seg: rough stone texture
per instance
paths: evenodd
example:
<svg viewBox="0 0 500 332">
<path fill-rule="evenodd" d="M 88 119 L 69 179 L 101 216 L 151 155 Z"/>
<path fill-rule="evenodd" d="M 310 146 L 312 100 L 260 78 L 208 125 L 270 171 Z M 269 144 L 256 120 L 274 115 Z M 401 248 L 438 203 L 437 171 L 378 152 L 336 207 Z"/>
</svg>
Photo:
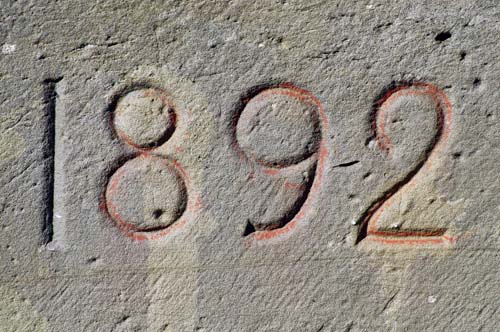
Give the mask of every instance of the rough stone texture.
<svg viewBox="0 0 500 332">
<path fill-rule="evenodd" d="M 318 143 L 319 127 L 316 105 L 300 99 L 300 94 L 295 95 L 292 89 L 267 89 L 248 101 L 238 121 L 237 128 L 237 141 L 245 153 L 261 163 L 273 166 L 283 166 L 297 163 L 309 157 L 317 148 Z"/>
<path fill-rule="evenodd" d="M 114 113 L 114 127 L 118 135 L 127 143 L 138 148 L 148 148 L 160 145 L 167 140 L 175 129 L 175 114 L 169 104 L 168 98 L 160 91 L 153 89 L 140 89 L 129 92 L 118 101 Z"/>
<path fill-rule="evenodd" d="M 185 184 L 179 173 L 173 165 L 166 160 L 150 157 L 138 157 L 128 161 L 115 172 L 110 179 L 106 191 L 106 206 L 111 218 L 129 228 L 142 231 L 148 231 L 169 226 L 181 217 L 186 207 L 186 191 Z"/>
<path fill-rule="evenodd" d="M 0 263 L 2 267 L 0 291 L 0 331 L 498 331 L 500 311 L 500 182 L 497 171 L 500 158 L 500 6 L 497 1 L 258 1 L 2 1 L 0 8 Z M 133 220 L 117 221 L 109 194 L 115 178 L 120 189 L 117 204 Z"/>
</svg>

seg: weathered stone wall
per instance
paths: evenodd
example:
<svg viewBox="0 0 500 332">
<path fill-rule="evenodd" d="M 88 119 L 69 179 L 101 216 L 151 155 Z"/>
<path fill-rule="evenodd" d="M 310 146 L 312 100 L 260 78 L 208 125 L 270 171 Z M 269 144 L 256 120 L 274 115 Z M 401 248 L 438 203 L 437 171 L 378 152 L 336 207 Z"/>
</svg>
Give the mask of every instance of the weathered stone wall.
<svg viewBox="0 0 500 332">
<path fill-rule="evenodd" d="M 500 156 L 500 4 L 496 1 L 203 1 L 65 1 L 2 0 L 0 8 L 0 261 L 2 267 L 0 290 L 0 331 L 493 331 L 498 331 L 500 311 L 500 179 L 498 175 Z"/>
</svg>

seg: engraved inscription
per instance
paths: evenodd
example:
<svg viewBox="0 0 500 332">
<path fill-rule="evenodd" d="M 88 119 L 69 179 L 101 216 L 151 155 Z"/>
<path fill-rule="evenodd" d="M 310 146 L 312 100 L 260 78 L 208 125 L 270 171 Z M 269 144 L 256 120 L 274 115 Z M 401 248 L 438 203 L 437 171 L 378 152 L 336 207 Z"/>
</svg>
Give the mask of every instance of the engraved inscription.
<svg viewBox="0 0 500 332">
<path fill-rule="evenodd" d="M 249 176 L 242 182 L 249 197 L 258 197 L 245 208 L 246 224 L 243 235 L 247 244 L 285 237 L 299 225 L 307 222 L 323 179 L 327 148 L 323 137 L 329 126 L 321 103 L 309 92 L 288 83 L 262 89 L 245 101 L 234 123 L 233 147 Z M 367 209 L 360 219 L 356 243 L 364 241 L 382 244 L 428 245 L 452 243 L 455 239 L 447 234 L 447 225 L 436 222 L 436 218 L 419 208 L 413 209 L 416 201 L 424 198 L 432 204 L 435 200 L 429 190 L 431 179 L 427 176 L 435 171 L 432 165 L 439 164 L 439 156 L 449 135 L 451 120 L 451 104 L 443 92 L 429 83 L 400 84 L 386 93 L 376 104 L 372 120 L 372 128 L 375 145 L 398 169 L 410 171 L 399 175 L 400 179 Z M 183 167 L 162 148 L 182 124 L 172 101 L 161 89 L 139 88 L 125 94 L 114 103 L 113 126 L 119 138 L 137 151 L 136 157 L 123 163 L 110 178 L 105 191 L 106 211 L 120 230 L 133 239 L 154 239 L 182 228 L 196 208 L 197 200 L 192 197 L 189 177 Z"/>
<path fill-rule="evenodd" d="M 148 88 L 136 90 L 130 92 L 118 100 L 114 114 L 114 127 L 119 136 L 127 143 L 138 148 L 150 148 L 161 145 L 169 139 L 175 129 L 176 117 L 172 103 L 162 90 Z"/>
<path fill-rule="evenodd" d="M 46 171 L 46 185 L 45 196 L 46 208 L 45 217 L 41 226 L 41 243 L 51 248 L 54 248 L 54 240 L 62 240 L 63 226 L 60 221 L 61 217 L 60 200 L 56 198 L 60 196 L 62 180 L 62 168 L 60 164 L 62 163 L 61 131 L 62 125 L 61 116 L 57 113 L 59 96 L 57 91 L 58 83 L 62 80 L 62 77 L 44 80 L 44 99 L 46 115 L 46 127 L 47 125 L 46 135 L 45 156 L 47 164 Z"/>
<path fill-rule="evenodd" d="M 371 206 L 362 216 L 356 243 L 363 241 L 371 241 L 383 244 L 429 245 L 434 244 L 445 244 L 455 241 L 452 237 L 446 235 L 447 228 L 432 225 L 433 220 L 424 214 L 411 209 L 415 195 L 408 194 L 416 192 L 432 200 L 431 196 L 425 192 L 423 183 L 426 179 L 426 174 L 439 155 L 449 135 L 451 120 L 451 104 L 443 92 L 430 84 L 417 83 L 409 85 L 403 85 L 391 90 L 377 103 L 372 126 L 376 142 L 379 148 L 386 152 L 386 156 L 412 170 Z"/>
<path fill-rule="evenodd" d="M 237 126 L 237 140 L 243 151 L 254 160 L 268 167 L 284 167 L 296 164 L 306 159 L 316 152 L 320 141 L 320 129 L 318 117 L 317 106 L 310 101 L 293 94 L 293 90 L 278 88 L 274 88 L 262 92 L 248 101 L 239 119 Z"/>
<path fill-rule="evenodd" d="M 195 207 L 189 193 L 190 189 L 190 183 L 188 175 L 178 161 L 156 151 L 158 147 L 166 143 L 173 134 L 177 124 L 177 114 L 173 104 L 163 90 L 152 88 L 145 88 L 128 92 L 118 100 L 114 108 L 113 123 L 115 131 L 122 141 L 137 149 L 138 153 L 136 157 L 127 161 L 111 175 L 105 191 L 106 212 L 124 234 L 133 239 L 138 240 L 155 239 L 179 230 L 185 225 Z"/>
<path fill-rule="evenodd" d="M 304 216 L 307 208 L 312 202 L 322 177 L 326 151 L 321 132 L 326 128 L 326 121 L 321 104 L 307 91 L 288 84 L 263 90 L 247 101 L 239 117 L 235 130 L 236 142 L 235 147 L 240 156 L 241 161 L 251 165 L 252 173 L 247 184 L 247 190 L 262 198 L 254 203 L 254 209 L 247 218 L 247 224 L 244 234 L 248 241 L 270 239 L 288 233 Z"/>
<path fill-rule="evenodd" d="M 187 191 L 178 166 L 166 159 L 142 155 L 126 162 L 111 178 L 106 193 L 106 199 L 108 206 L 108 210 L 113 219 L 119 222 L 121 227 L 134 231 L 144 232 L 164 229 L 178 220 L 185 211 L 187 199 Z"/>
</svg>

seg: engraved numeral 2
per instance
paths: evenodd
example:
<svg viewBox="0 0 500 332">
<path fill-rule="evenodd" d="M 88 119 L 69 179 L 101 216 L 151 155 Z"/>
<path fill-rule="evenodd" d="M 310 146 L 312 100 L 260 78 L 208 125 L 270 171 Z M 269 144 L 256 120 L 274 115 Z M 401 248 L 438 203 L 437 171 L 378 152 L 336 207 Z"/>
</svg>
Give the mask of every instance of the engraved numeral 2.
<svg viewBox="0 0 500 332">
<path fill-rule="evenodd" d="M 357 243 L 366 241 L 383 245 L 441 245 L 451 243 L 456 240 L 446 234 L 447 229 L 443 227 L 435 227 L 428 223 L 433 220 L 422 220 L 422 215 L 417 211 L 412 215 L 408 215 L 408 205 L 407 196 L 414 196 L 421 199 L 427 199 L 425 190 L 426 184 L 426 177 L 433 166 L 437 162 L 450 133 L 451 119 L 451 104 L 443 92 L 430 84 L 416 83 L 399 86 L 391 90 L 377 103 L 372 124 L 373 133 L 377 146 L 385 152 L 387 156 L 402 160 L 411 159 L 409 163 L 413 165 L 410 172 L 374 203 L 362 216 L 357 239 Z M 412 125 L 418 127 L 411 138 L 407 133 Z M 408 145 L 407 151 L 410 155 L 405 155 L 403 148 L 398 151 L 398 143 L 402 145 Z"/>
</svg>

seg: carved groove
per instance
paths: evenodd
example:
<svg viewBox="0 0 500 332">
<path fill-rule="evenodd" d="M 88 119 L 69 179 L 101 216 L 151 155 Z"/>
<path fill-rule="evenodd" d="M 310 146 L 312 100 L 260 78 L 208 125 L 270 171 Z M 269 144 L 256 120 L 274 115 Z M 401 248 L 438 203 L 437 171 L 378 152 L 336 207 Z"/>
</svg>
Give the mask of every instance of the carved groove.
<svg viewBox="0 0 500 332">
<path fill-rule="evenodd" d="M 184 214 L 188 200 L 186 187 L 181 175 L 181 169 L 174 163 L 162 158 L 141 155 L 126 162 L 113 174 L 107 187 L 106 194 L 107 209 L 111 217 L 123 228 L 133 232 L 155 232 L 167 228 L 176 221 Z M 151 212 L 145 216 L 142 210 L 138 211 L 134 208 L 141 203 L 140 207 Z M 145 198 L 153 191 L 152 202 Z M 155 203 L 156 195 L 164 198 Z M 161 182 L 161 187 L 151 188 Z M 149 187 L 144 188 L 145 184 Z M 172 201 L 174 206 L 170 205 Z M 164 216 L 166 219 L 161 220 Z"/>
<path fill-rule="evenodd" d="M 115 137 L 135 149 L 135 155 L 120 157 L 107 177 L 108 181 L 102 194 L 101 209 L 104 213 L 124 235 L 134 240 L 153 240 L 180 231 L 201 205 L 201 199 L 191 191 L 189 176 L 177 160 L 159 153 L 152 154 L 153 150 L 167 142 L 172 136 L 178 125 L 177 109 L 173 102 L 163 89 L 156 88 L 146 82 L 132 85 L 113 96 L 108 107 L 110 126 Z M 132 133 L 133 138 L 127 134 Z M 117 125 L 122 126 L 123 131 Z"/>
<path fill-rule="evenodd" d="M 307 91 L 288 83 L 284 83 L 277 85 L 266 85 L 253 89 L 251 94 L 242 99 L 241 106 L 234 119 L 233 126 L 233 146 L 240 157 L 241 161 L 249 164 L 251 168 L 255 168 L 260 176 L 268 177 L 272 182 L 280 179 L 285 179 L 282 190 L 296 190 L 300 192 L 291 205 L 286 207 L 278 219 L 272 221 L 268 220 L 261 221 L 248 219 L 243 232 L 248 244 L 256 240 L 270 239 L 287 233 L 292 230 L 303 217 L 315 194 L 322 177 L 326 149 L 322 136 L 322 131 L 326 129 L 326 118 L 319 102 Z M 286 136 L 281 139 L 289 139 L 300 140 L 289 143 L 302 149 L 298 153 L 294 150 L 295 155 L 289 155 L 287 150 L 282 151 L 273 144 L 266 146 L 252 140 L 250 136 L 254 129 L 259 130 L 257 126 L 262 125 L 262 121 L 272 121 L 266 126 L 280 126 L 284 123 L 275 119 L 281 119 L 292 122 L 299 120 L 308 119 L 308 130 L 303 132 L 309 136 Z M 309 177 L 296 184 L 286 180 L 286 175 L 300 170 L 296 166 L 306 161 Z M 271 141 L 276 140 L 279 144 L 281 136 L 270 135 Z M 281 135 L 291 132 L 278 128 L 277 134 Z M 240 139 L 244 139 L 244 146 L 241 145 Z M 284 107 L 298 107 L 291 110 Z M 289 113 L 280 113 L 280 109 Z M 245 122 L 240 121 L 246 115 Z M 255 137 L 260 140 L 260 133 Z M 267 209 L 275 209 L 272 205 Z"/>
<path fill-rule="evenodd" d="M 445 112 L 451 112 L 451 105 L 447 100 L 443 93 L 433 86 L 425 83 L 405 83 L 398 85 L 392 84 L 390 89 L 385 91 L 383 95 L 375 104 L 375 108 L 371 115 L 372 138 L 376 140 L 378 146 L 384 151 L 388 153 L 391 149 L 390 139 L 385 134 L 380 132 L 376 123 L 378 115 L 383 104 L 395 93 L 402 90 L 415 88 L 422 89 L 422 93 L 430 94 L 436 102 L 437 122 L 437 130 L 431 142 L 425 151 L 423 157 L 407 175 L 379 197 L 361 216 L 357 223 L 359 225 L 358 232 L 355 244 L 358 244 L 365 239 L 373 235 L 379 237 L 414 238 L 427 238 L 439 243 L 447 230 L 446 228 L 428 229 L 419 229 L 403 230 L 383 228 L 373 232 L 369 232 L 369 226 L 375 213 L 379 211 L 397 192 L 403 189 L 424 167 L 430 160 L 437 149 L 437 147 L 444 139 L 445 135 L 449 129 L 444 127 L 448 126 Z M 417 243 L 419 239 L 414 239 L 408 241 Z"/>
<path fill-rule="evenodd" d="M 113 127 L 117 135 L 127 144 L 135 148 L 145 150 L 150 150 L 162 145 L 171 137 L 175 130 L 177 120 L 177 116 L 174 110 L 175 107 L 173 103 L 163 90 L 156 88 L 141 88 L 129 91 L 116 100 L 113 111 Z M 147 119 L 146 113 L 138 113 L 138 111 L 150 110 L 155 107 L 158 107 L 157 112 L 159 112 L 154 120 L 150 118 L 149 126 L 139 128 L 133 127 L 140 118 Z M 155 137 L 143 142 L 137 140 L 144 140 L 152 130 L 156 130 Z M 138 102 L 142 102 L 142 107 L 133 104 Z M 162 128 L 151 128 L 163 124 Z M 154 103 L 160 103 L 161 105 L 154 105 Z"/>
<path fill-rule="evenodd" d="M 41 226 L 41 244 L 46 245 L 53 241 L 54 233 L 54 215 L 55 189 L 56 155 L 56 101 L 58 97 L 56 90 L 57 83 L 61 81 L 63 77 L 56 78 L 43 80 L 43 98 L 45 106 L 46 129 L 45 133 L 46 141 L 44 154 L 44 158 L 46 162 L 45 175 L 46 173 L 45 188 L 46 186 L 44 199 L 45 203 L 45 214 Z"/>
</svg>

